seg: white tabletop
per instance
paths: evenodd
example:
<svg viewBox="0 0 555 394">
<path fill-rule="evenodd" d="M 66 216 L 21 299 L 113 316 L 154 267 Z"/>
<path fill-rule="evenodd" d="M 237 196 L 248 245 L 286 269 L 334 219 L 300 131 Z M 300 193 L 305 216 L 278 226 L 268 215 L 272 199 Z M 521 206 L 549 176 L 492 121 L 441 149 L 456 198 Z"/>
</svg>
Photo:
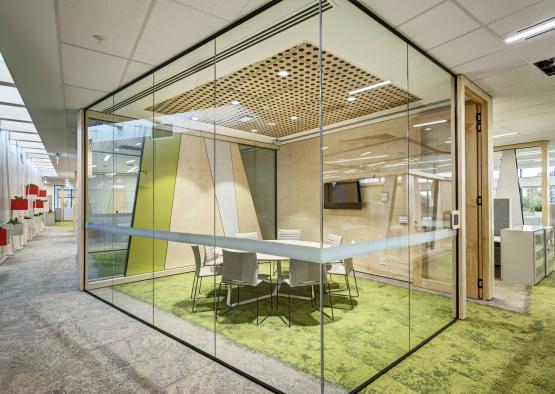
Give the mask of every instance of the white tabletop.
<svg viewBox="0 0 555 394">
<path fill-rule="evenodd" d="M 279 243 L 309 247 L 319 248 L 321 244 L 319 242 L 299 240 L 264 240 L 267 242 Z M 273 255 L 262 253 L 256 253 L 258 261 L 278 261 L 289 260 L 291 257 L 286 257 Z M 217 246 L 215 249 L 216 254 L 223 255 L 223 248 Z M 326 248 L 331 245 L 323 244 L 323 247 Z M 226 250 L 232 250 L 234 249 L 225 248 Z"/>
</svg>

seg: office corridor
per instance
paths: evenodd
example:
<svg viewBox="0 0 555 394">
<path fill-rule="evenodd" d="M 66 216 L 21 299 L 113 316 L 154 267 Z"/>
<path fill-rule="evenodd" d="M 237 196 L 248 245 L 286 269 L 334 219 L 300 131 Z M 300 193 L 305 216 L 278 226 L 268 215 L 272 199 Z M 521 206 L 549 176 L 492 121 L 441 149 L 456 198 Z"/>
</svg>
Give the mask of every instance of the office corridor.
<svg viewBox="0 0 555 394">
<path fill-rule="evenodd" d="M 48 227 L 21 250 L 0 265 L 0 393 L 88 392 L 116 393 L 165 392 L 169 393 L 198 392 L 263 392 L 261 387 L 163 335 L 78 290 L 76 283 L 76 243 L 71 227 Z"/>
</svg>

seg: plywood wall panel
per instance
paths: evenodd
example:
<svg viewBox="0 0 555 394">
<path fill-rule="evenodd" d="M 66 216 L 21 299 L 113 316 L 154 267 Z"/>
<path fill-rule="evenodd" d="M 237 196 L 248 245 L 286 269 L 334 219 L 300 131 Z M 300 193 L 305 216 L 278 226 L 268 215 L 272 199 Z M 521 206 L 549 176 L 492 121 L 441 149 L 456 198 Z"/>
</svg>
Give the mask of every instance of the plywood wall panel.
<svg viewBox="0 0 555 394">
<path fill-rule="evenodd" d="M 181 144 L 175 190 L 174 201 L 171 218 L 170 231 L 206 234 L 210 235 L 214 233 L 214 225 L 218 235 L 223 235 L 223 229 L 217 205 L 215 209 L 217 213 L 214 217 L 214 192 L 213 181 L 207 153 L 203 138 L 183 134 Z M 166 259 L 166 269 L 185 266 L 194 267 L 194 259 L 190 245 L 178 243 L 169 242 Z"/>
<path fill-rule="evenodd" d="M 250 190 L 245 171 L 240 151 L 237 144 L 230 144 L 233 173 L 234 185 L 236 197 L 239 232 L 256 232 L 261 240 L 262 238 L 259 223 L 257 217 L 252 195 Z"/>
</svg>

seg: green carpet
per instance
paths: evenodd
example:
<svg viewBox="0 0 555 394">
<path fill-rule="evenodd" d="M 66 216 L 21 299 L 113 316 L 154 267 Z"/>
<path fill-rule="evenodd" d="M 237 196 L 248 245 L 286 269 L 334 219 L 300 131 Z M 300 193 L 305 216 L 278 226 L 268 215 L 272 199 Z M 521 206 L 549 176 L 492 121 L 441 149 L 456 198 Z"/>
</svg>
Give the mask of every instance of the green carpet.
<svg viewBox="0 0 555 394">
<path fill-rule="evenodd" d="M 64 227 L 72 227 L 74 226 L 74 222 L 72 221 L 62 221 L 60 222 L 55 222 L 56 227 L 57 226 Z"/>
<path fill-rule="evenodd" d="M 555 393 L 555 383 L 553 377 L 555 366 L 555 273 L 531 289 L 531 297 L 528 314 L 522 315 L 487 306 L 468 303 L 468 319 L 458 322 L 450 327 L 428 344 L 377 380 L 364 391 L 368 393 L 445 393 L 449 392 L 466 393 Z"/>
<path fill-rule="evenodd" d="M 429 336 L 451 320 L 452 301 L 448 298 L 415 291 L 410 291 L 410 311 L 409 306 L 409 293 L 407 289 L 379 282 L 358 278 L 360 297 L 354 298 L 354 310 L 348 310 L 348 298 L 337 293 L 334 298 L 335 321 L 325 318 L 324 334 L 325 348 L 325 379 L 343 386 L 348 389 L 353 389 L 408 351 L 409 343 L 413 346 Z M 219 333 L 236 343 L 275 358 L 315 377 L 320 377 L 320 339 L 319 312 L 311 307 L 308 300 L 292 299 L 292 327 L 287 327 L 278 316 L 272 316 L 259 326 L 255 325 L 255 304 L 243 305 L 218 318 L 217 329 Z M 210 330 L 214 328 L 214 297 L 202 299 L 197 303 L 198 312 L 192 314 L 190 294 L 193 274 L 182 274 L 163 278 L 133 283 L 116 286 L 119 291 L 146 302 L 152 302 L 153 296 L 157 307 Z M 287 301 L 285 292 L 280 299 L 280 315 L 287 317 Z M 260 302 L 260 315 L 264 316 L 269 310 L 270 303 L 268 299 Z M 254 292 L 244 287 L 241 291 L 241 300 L 254 296 Z M 203 292 L 209 292 L 214 283 L 204 280 Z M 223 296 L 220 305 L 221 310 L 225 309 Z M 411 317 L 409 339 L 409 313 Z M 265 287 L 260 293 L 270 291 Z M 330 314 L 330 309 L 325 307 L 326 313 Z M 238 296 L 234 290 L 233 300 Z M 337 277 L 338 283 L 343 277 Z"/>
</svg>

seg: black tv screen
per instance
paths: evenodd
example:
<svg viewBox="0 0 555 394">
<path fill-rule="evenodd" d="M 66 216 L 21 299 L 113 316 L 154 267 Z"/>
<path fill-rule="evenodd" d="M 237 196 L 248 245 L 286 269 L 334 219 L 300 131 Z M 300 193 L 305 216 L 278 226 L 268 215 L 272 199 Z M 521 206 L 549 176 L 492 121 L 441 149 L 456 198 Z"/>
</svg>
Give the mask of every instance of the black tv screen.
<svg viewBox="0 0 555 394">
<path fill-rule="evenodd" d="M 324 183 L 324 209 L 362 209 L 360 186 L 358 181 L 339 181 L 337 182 Z"/>
</svg>

